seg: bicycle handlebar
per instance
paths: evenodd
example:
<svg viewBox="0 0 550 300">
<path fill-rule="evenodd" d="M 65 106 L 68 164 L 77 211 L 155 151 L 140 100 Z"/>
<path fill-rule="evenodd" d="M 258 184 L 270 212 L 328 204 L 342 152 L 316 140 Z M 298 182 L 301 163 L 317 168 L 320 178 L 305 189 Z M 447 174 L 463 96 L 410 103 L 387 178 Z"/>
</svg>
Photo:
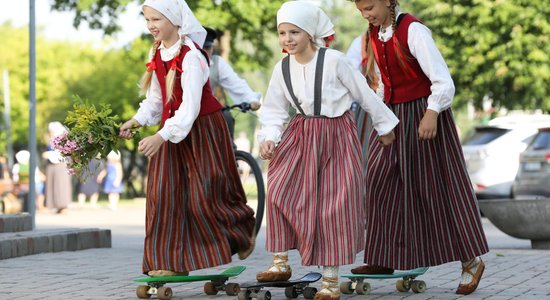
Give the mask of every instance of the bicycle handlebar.
<svg viewBox="0 0 550 300">
<path fill-rule="evenodd" d="M 244 102 L 239 104 L 235 104 L 230 106 L 226 106 L 225 109 L 230 110 L 238 108 L 241 112 L 253 111 L 257 111 L 261 106 L 260 102 L 253 101 L 255 102 L 247 103 L 249 102 Z"/>
</svg>

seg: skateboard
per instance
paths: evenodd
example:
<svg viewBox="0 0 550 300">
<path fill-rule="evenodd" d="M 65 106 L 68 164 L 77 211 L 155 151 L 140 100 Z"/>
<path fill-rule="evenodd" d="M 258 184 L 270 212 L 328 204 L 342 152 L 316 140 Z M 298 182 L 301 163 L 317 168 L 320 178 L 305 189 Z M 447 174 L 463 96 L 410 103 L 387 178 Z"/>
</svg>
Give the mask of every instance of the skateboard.
<svg viewBox="0 0 550 300">
<path fill-rule="evenodd" d="M 267 290 L 263 290 L 263 288 L 270 287 L 285 288 L 285 296 L 292 299 L 297 297 L 302 294 L 303 294 L 306 299 L 313 299 L 318 290 L 313 287 L 309 287 L 309 284 L 318 281 L 323 275 L 319 273 L 311 272 L 296 280 L 272 282 L 251 282 L 240 284 L 241 290 L 238 294 L 238 300 L 247 300 L 255 298 L 259 300 L 271 300 L 271 293 Z"/>
<path fill-rule="evenodd" d="M 235 277 L 242 273 L 247 268 L 243 266 L 235 266 L 227 269 L 221 273 L 215 274 L 194 275 L 184 276 L 145 277 L 133 280 L 137 282 L 147 283 L 147 285 L 142 285 L 137 287 L 136 292 L 137 297 L 141 299 L 148 299 L 152 295 L 157 295 L 157 298 L 163 300 L 169 300 L 172 296 L 172 289 L 168 287 L 164 287 L 165 284 L 170 283 L 195 282 L 198 281 L 207 281 L 204 285 L 204 292 L 208 295 L 215 295 L 220 291 L 225 291 L 226 294 L 230 296 L 234 296 L 238 294 L 240 290 L 239 284 L 235 283 L 226 283 L 230 277 Z"/>
<path fill-rule="evenodd" d="M 426 289 L 426 284 L 424 281 L 414 279 L 423 274 L 428 270 L 427 266 L 422 268 L 419 268 L 410 270 L 396 271 L 392 274 L 344 274 L 340 276 L 351 280 L 348 282 L 342 282 L 340 285 L 340 291 L 344 294 L 353 294 L 354 290 L 358 294 L 363 295 L 367 294 L 371 291 L 371 287 L 369 283 L 364 280 L 367 279 L 385 279 L 400 278 L 396 283 L 396 289 L 401 292 L 408 292 L 411 288 L 414 293 L 423 293 Z"/>
</svg>

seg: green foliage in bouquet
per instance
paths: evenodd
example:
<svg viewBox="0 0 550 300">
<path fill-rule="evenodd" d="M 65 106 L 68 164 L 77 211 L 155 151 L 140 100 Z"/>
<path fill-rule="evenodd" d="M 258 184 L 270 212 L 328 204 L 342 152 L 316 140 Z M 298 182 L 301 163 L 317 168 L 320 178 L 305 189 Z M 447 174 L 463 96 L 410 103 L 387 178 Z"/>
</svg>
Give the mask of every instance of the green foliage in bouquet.
<svg viewBox="0 0 550 300">
<path fill-rule="evenodd" d="M 95 170 L 88 170 L 88 165 L 91 160 L 95 158 L 106 159 L 108 154 L 112 151 L 118 152 L 123 144 L 122 139 L 119 138 L 119 127 L 121 126 L 118 115 L 112 115 L 112 111 L 109 104 L 99 104 L 98 107 L 83 100 L 79 97 L 75 96 L 75 103 L 72 111 L 69 111 L 64 123 L 69 131 L 64 134 L 54 137 L 52 141 L 53 147 L 60 152 L 68 166 L 70 173 L 77 176 L 80 180 L 84 180 L 90 175 L 89 171 L 93 172 Z"/>
</svg>

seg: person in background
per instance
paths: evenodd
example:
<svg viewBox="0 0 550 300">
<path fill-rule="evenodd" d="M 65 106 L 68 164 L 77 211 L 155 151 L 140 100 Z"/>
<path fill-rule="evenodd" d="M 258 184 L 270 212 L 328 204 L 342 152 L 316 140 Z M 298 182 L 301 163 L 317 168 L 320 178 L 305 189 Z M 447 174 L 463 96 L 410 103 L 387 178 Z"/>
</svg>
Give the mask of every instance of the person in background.
<svg viewBox="0 0 550 300">
<path fill-rule="evenodd" d="M 455 261 L 462 261 L 462 276 L 456 294 L 470 294 L 476 290 L 484 270 L 485 266 L 480 256 L 489 251 L 480 216 L 477 201 L 467 171 L 451 108 L 455 87 L 448 68 L 432 37 L 430 30 L 413 15 L 401 12 L 397 0 L 352 0 L 361 14 L 370 23 L 362 45 L 364 73 L 372 89 L 377 91 L 401 121 L 395 129 L 396 141 L 388 147 L 383 147 L 371 136 L 369 146 L 367 169 L 367 211 L 366 241 L 364 251 L 364 265 L 352 269 L 352 273 L 393 273 L 394 269 L 408 269 L 433 266 Z"/>
<path fill-rule="evenodd" d="M 46 166 L 46 195 L 45 199 L 47 208 L 55 209 L 57 213 L 65 213 L 68 206 L 72 201 L 73 194 L 72 181 L 71 176 L 68 171 L 66 163 L 64 162 L 60 152 L 54 149 L 49 144 L 48 151 L 44 153 L 44 155 L 48 162 Z M 48 124 L 49 135 L 50 139 L 56 136 L 66 133 L 67 130 L 60 122 L 56 121 Z"/>
<path fill-rule="evenodd" d="M 261 94 L 252 90 L 244 79 L 240 78 L 230 65 L 219 55 L 214 53 L 215 46 L 215 42 L 218 36 L 217 31 L 208 27 L 204 27 L 207 33 L 203 49 L 207 52 L 210 58 L 210 76 L 209 74 L 210 85 L 214 95 L 220 102 L 224 106 L 228 105 L 226 97 L 226 92 L 229 96 L 235 105 L 245 102 L 250 103 L 255 111 L 260 105 Z M 235 121 L 229 110 L 223 110 L 224 117 L 228 125 L 232 139 L 234 137 L 234 133 Z"/>
<path fill-rule="evenodd" d="M 150 159 L 148 169 L 146 193 L 146 230 L 142 271 L 150 276 L 185 275 L 190 271 L 218 266 L 232 262 L 232 254 L 238 254 L 239 259 L 246 259 L 255 247 L 254 212 L 246 203 L 246 199 L 237 169 L 236 161 L 227 125 L 221 112 L 222 106 L 212 94 L 209 83 L 208 55 L 201 49 L 207 34 L 184 0 L 146 0 L 142 7 L 147 26 L 155 41 L 149 56 L 148 68 L 141 82 L 141 91 L 147 93 L 135 116 L 121 126 L 119 135 L 123 138 L 131 138 L 133 128 L 160 123 L 160 128 L 155 134 L 142 138 L 137 149 Z"/>
<path fill-rule="evenodd" d="M 91 206 L 93 208 L 97 208 L 97 200 L 98 202 L 101 181 L 98 177 L 102 169 L 100 160 L 96 158 L 89 161 L 87 173 L 88 175 L 84 182 L 79 182 L 77 199 L 80 207 L 85 206 L 86 198 L 89 197 Z"/>
<path fill-rule="evenodd" d="M 123 189 L 122 181 L 123 177 L 123 168 L 121 162 L 121 158 L 119 153 L 112 151 L 107 155 L 107 161 L 105 166 L 102 170 L 97 177 L 97 182 L 99 183 L 103 182 L 103 191 L 108 194 L 109 205 L 109 209 L 115 211 L 118 209 L 118 205 L 121 193 Z"/>
</svg>

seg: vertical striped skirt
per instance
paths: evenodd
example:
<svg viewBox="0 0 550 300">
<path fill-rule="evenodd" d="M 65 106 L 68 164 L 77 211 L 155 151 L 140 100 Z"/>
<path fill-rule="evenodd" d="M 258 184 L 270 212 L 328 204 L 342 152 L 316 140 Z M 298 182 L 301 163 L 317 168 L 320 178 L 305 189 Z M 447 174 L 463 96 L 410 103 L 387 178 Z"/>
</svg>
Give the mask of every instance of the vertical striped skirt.
<svg viewBox="0 0 550 300">
<path fill-rule="evenodd" d="M 357 124 L 359 141 L 361 145 L 364 169 L 366 172 L 366 167 L 368 155 L 368 146 L 372 129 L 372 121 L 370 117 L 367 112 L 363 110 L 360 106 L 357 105 L 354 115 Z"/>
<path fill-rule="evenodd" d="M 426 266 L 432 266 L 459 260 L 466 261 L 489 251 L 481 222 L 476 198 L 466 168 L 461 147 L 450 108 L 441 112 L 438 117 L 437 134 L 436 139 L 420 141 L 418 137 L 418 128 L 427 106 L 426 98 L 414 101 L 390 106 L 400 121 L 395 130 L 396 141 L 388 147 L 383 147 L 378 143 L 374 134 L 370 140 L 367 173 L 367 216 L 365 258 L 365 263 L 397 269 L 408 269 Z"/>
<path fill-rule="evenodd" d="M 356 127 L 352 114 L 348 112 L 338 118 L 314 118 L 298 115 L 292 119 L 285 132 L 273 158 L 269 165 L 268 176 L 267 218 L 267 236 L 266 249 L 271 252 L 279 252 L 295 249 L 299 250 L 303 265 L 312 265 L 335 266 L 354 263 L 357 252 L 363 251 L 364 239 L 364 214 L 362 162 Z"/>
<path fill-rule="evenodd" d="M 143 273 L 152 270 L 167 270 L 182 272 L 216 266 L 231 262 L 231 256 L 239 250 L 248 248 L 254 225 L 253 210 L 247 206 L 244 192 L 239 177 L 231 142 L 225 121 L 221 112 L 211 114 L 199 117 L 195 122 L 188 136 L 179 143 L 165 142 L 160 149 L 150 160 L 148 174 L 146 212 L 146 234 L 144 246 Z"/>
</svg>

